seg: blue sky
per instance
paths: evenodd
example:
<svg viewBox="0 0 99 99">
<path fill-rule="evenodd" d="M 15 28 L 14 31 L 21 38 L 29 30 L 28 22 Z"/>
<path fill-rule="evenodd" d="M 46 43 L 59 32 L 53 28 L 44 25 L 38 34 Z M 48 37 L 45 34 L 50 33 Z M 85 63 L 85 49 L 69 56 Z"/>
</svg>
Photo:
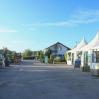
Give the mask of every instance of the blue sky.
<svg viewBox="0 0 99 99">
<path fill-rule="evenodd" d="M 9 49 L 19 51 L 23 51 L 23 50 L 28 48 L 34 50 L 41 50 L 53 44 L 53 43 L 60 42 L 71 48 L 78 42 L 85 36 L 88 42 L 94 37 L 96 33 L 99 29 L 99 1 L 97 0 L 50 0 L 0 0 L 0 48 L 7 46 Z"/>
</svg>

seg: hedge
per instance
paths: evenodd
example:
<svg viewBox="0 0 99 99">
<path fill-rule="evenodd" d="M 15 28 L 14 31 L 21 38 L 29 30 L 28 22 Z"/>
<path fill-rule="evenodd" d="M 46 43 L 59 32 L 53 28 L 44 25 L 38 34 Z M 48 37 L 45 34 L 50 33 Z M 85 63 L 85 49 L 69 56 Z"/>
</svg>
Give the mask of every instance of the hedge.
<svg viewBox="0 0 99 99">
<path fill-rule="evenodd" d="M 28 57 L 23 57 L 24 60 L 32 60 L 36 58 L 34 57 L 26 56 Z"/>
</svg>

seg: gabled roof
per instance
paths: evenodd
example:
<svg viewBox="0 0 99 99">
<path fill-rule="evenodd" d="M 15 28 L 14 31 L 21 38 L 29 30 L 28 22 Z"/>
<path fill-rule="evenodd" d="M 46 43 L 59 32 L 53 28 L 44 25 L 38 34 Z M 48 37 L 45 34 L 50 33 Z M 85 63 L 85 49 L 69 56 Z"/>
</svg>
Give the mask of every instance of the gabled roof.
<svg viewBox="0 0 99 99">
<path fill-rule="evenodd" d="M 87 45 L 80 50 L 82 51 L 87 51 L 93 49 L 95 47 L 99 46 L 99 33 L 98 31 L 94 39 Z"/>
<path fill-rule="evenodd" d="M 75 52 L 80 51 L 80 49 L 87 45 L 87 42 L 84 37 L 83 38 L 79 44 L 73 49 L 68 52 L 70 52 L 74 53 Z"/>
<path fill-rule="evenodd" d="M 84 37 L 83 37 L 82 41 L 78 44 L 77 49 L 78 50 L 85 46 L 86 44 L 87 46 L 87 42 Z"/>
<path fill-rule="evenodd" d="M 63 46 L 69 50 L 70 50 L 70 48 L 66 46 L 59 42 L 56 43 L 52 45 L 47 48 L 45 49 L 47 49 L 56 45 L 59 44 Z"/>
</svg>

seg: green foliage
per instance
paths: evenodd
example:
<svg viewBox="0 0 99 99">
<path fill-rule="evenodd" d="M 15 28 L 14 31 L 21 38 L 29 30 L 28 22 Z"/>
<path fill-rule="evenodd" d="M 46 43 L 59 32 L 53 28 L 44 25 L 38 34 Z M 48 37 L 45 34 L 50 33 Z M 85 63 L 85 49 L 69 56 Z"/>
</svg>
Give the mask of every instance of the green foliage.
<svg viewBox="0 0 99 99">
<path fill-rule="evenodd" d="M 66 57 L 65 60 L 71 60 L 71 57 L 72 53 L 70 52 L 67 53 L 66 51 L 65 56 Z"/>
<path fill-rule="evenodd" d="M 33 53 L 30 49 L 27 49 L 23 52 L 22 57 L 23 55 L 23 59 L 28 60 L 34 58 L 32 57 Z"/>
<path fill-rule="evenodd" d="M 32 55 L 38 59 L 42 59 L 44 56 L 43 51 L 34 51 L 33 50 Z"/>
<path fill-rule="evenodd" d="M 65 57 L 63 58 L 59 56 L 56 56 L 53 61 L 53 63 L 66 63 Z"/>
<path fill-rule="evenodd" d="M 37 54 L 37 51 L 33 51 L 32 53 L 34 57 L 35 56 L 36 58 Z"/>
<path fill-rule="evenodd" d="M 31 60 L 35 58 L 31 56 L 27 56 L 22 58 L 25 60 Z"/>
<path fill-rule="evenodd" d="M 50 55 L 50 59 L 53 60 L 54 60 L 54 56 L 52 55 Z"/>
<path fill-rule="evenodd" d="M 44 54 L 41 50 L 39 53 L 39 58 L 41 62 L 44 62 Z"/>
<path fill-rule="evenodd" d="M 5 52 L 7 58 L 9 62 L 9 63 L 13 63 L 14 61 L 14 53 L 17 53 L 14 51 L 12 51 L 5 47 L 6 48 L 0 49 L 0 53 L 2 56 Z"/>
<path fill-rule="evenodd" d="M 51 63 L 52 64 L 54 60 L 54 56 L 50 55 L 50 57 L 48 61 L 48 63 Z"/>
<path fill-rule="evenodd" d="M 67 64 L 67 60 L 65 59 L 65 55 L 64 58 L 61 59 L 61 62 L 66 62 Z"/>
<path fill-rule="evenodd" d="M 49 56 L 47 57 L 50 58 L 51 52 L 50 48 L 49 50 L 48 48 L 45 53 L 45 56 Z"/>
<path fill-rule="evenodd" d="M 61 60 L 61 57 L 58 56 L 54 58 L 54 62 L 61 62 L 62 58 Z"/>
<path fill-rule="evenodd" d="M 32 51 L 28 49 L 26 49 L 23 53 L 23 57 L 31 57 L 32 55 Z"/>
<path fill-rule="evenodd" d="M 65 53 L 64 58 L 66 62 L 67 60 L 67 53 Z"/>
</svg>

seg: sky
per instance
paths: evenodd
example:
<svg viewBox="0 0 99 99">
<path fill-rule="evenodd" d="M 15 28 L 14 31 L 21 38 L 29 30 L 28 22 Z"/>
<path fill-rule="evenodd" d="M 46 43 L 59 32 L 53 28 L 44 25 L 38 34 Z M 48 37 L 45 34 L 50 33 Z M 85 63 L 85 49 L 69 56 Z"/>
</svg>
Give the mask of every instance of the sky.
<svg viewBox="0 0 99 99">
<path fill-rule="evenodd" d="M 8 49 L 20 52 L 24 51 L 25 49 L 38 50 L 42 50 L 47 47 L 57 42 L 63 43 L 65 45 L 71 48 L 72 48 L 78 43 L 79 43 L 84 36 L 89 43 L 94 37 L 99 29 L 99 1 L 97 0 L 0 0 L 0 48 L 7 47 Z"/>
</svg>

